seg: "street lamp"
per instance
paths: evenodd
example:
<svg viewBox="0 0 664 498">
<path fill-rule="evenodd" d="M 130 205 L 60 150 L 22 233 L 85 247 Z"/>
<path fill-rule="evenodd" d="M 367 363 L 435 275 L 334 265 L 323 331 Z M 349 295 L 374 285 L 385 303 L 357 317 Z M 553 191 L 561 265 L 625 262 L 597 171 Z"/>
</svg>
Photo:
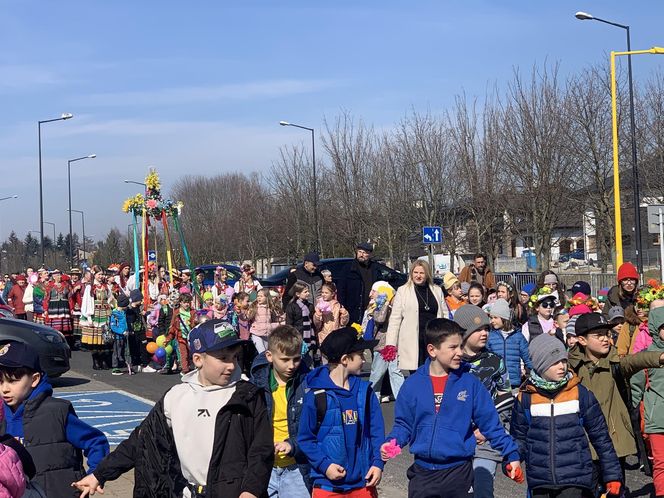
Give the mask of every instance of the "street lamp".
<svg viewBox="0 0 664 498">
<path fill-rule="evenodd" d="M 289 126 L 299 128 L 311 132 L 312 150 L 312 168 L 313 184 L 314 220 L 316 236 L 316 250 L 320 252 L 322 248 L 320 231 L 318 211 L 317 177 L 315 149 L 315 129 L 285 121 L 280 121 L 279 126 Z"/>
<path fill-rule="evenodd" d="M 612 118 L 613 161 L 614 199 L 615 233 L 616 255 L 616 267 L 619 267 L 623 262 L 622 237 L 619 179 L 618 119 L 617 118 L 617 89 L 615 59 L 617 56 L 647 54 L 664 54 L 664 48 L 660 47 L 654 47 L 650 49 L 632 51 L 616 52 L 612 51 L 610 55 L 611 77 Z M 638 202 L 636 207 L 638 211 Z"/>
<path fill-rule="evenodd" d="M 70 238 L 69 243 L 70 268 L 74 266 L 73 249 L 73 232 L 72 228 L 71 205 L 71 163 L 82 160 L 87 159 L 92 159 L 96 158 L 96 154 L 92 154 L 80 157 L 68 160 L 68 200 L 69 222 L 69 234 Z"/>
<path fill-rule="evenodd" d="M 51 222 L 44 221 L 44 224 L 52 225 L 53 229 L 53 238 L 52 242 L 53 258 L 53 262 L 55 268 L 56 261 L 56 257 L 54 248 L 55 248 L 56 231 L 56 227 L 55 223 Z"/>
<path fill-rule="evenodd" d="M 83 246 L 83 253 L 84 259 L 88 259 L 86 257 L 86 248 L 85 229 L 84 216 L 84 212 L 80 210 L 71 209 L 68 211 L 73 212 L 75 212 L 81 214 L 82 220 L 82 226 Z"/>
<path fill-rule="evenodd" d="M 71 119 L 74 115 L 70 113 L 63 113 L 61 117 L 52 119 L 38 121 L 38 146 L 39 168 L 39 184 L 40 206 L 40 227 L 41 249 L 41 255 L 42 265 L 44 262 L 44 254 L 43 227 L 44 223 L 43 214 L 43 190 L 42 167 L 41 133 L 41 125 L 47 123 Z"/>
<path fill-rule="evenodd" d="M 640 192 L 638 171 L 636 133 L 635 122 L 635 111 L 631 54 L 628 54 L 628 79 L 630 106 L 630 122 L 632 165 L 633 198 L 634 206 L 634 223 L 636 244 L 637 264 L 639 274 L 643 274 L 643 259 L 641 229 L 640 202 Z M 631 52 L 630 26 L 621 24 L 595 17 L 588 13 L 579 11 L 574 16 L 580 20 L 593 20 L 626 30 L 627 44 L 627 52 Z"/>
<path fill-rule="evenodd" d="M 129 184 L 135 184 L 140 185 L 147 189 L 147 187 L 145 183 L 136 181 L 128 180 L 126 180 L 125 178 L 124 183 Z"/>
</svg>

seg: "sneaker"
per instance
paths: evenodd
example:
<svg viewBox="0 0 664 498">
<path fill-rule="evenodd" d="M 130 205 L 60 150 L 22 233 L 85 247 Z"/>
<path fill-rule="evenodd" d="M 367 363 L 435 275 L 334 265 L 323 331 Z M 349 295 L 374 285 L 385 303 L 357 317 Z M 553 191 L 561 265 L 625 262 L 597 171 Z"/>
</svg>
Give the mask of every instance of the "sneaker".
<svg viewBox="0 0 664 498">
<path fill-rule="evenodd" d="M 159 374 L 167 375 L 172 373 L 169 369 L 164 367 L 158 370 L 157 371 L 158 375 Z"/>
<path fill-rule="evenodd" d="M 154 373 L 158 371 L 154 368 L 148 365 L 149 366 L 143 367 L 142 367 L 141 371 L 144 373 Z"/>
<path fill-rule="evenodd" d="M 121 370 L 117 368 L 116 368 L 111 371 L 112 375 L 116 376 L 123 375 L 124 372 Z"/>
</svg>

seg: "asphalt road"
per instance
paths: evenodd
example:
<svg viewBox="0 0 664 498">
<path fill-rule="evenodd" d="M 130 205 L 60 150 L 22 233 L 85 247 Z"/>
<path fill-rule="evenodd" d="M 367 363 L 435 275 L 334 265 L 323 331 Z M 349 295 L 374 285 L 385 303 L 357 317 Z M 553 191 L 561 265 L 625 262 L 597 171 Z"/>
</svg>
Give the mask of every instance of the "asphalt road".
<svg viewBox="0 0 664 498">
<path fill-rule="evenodd" d="M 79 390 L 85 390 L 89 379 L 102 382 L 112 386 L 153 401 L 157 401 L 169 388 L 178 383 L 180 379 L 180 375 L 162 375 L 154 373 L 143 373 L 132 375 L 112 376 L 110 370 L 102 371 L 96 371 L 92 369 L 92 361 L 89 353 L 77 351 L 72 353 L 71 366 L 72 372 L 62 379 L 54 379 L 53 383 L 56 388 L 69 388 L 77 384 Z M 388 498 L 399 498 L 407 496 L 407 487 L 406 470 L 412 463 L 412 457 L 406 449 L 401 455 L 389 462 L 386 466 L 380 489 L 380 496 Z M 653 488 L 650 479 L 638 470 L 635 466 L 631 464 L 627 473 L 627 485 L 631 492 L 626 496 L 641 497 L 654 496 Z M 500 498 L 515 498 L 526 494 L 525 485 L 518 485 L 501 475 L 496 476 L 495 487 L 495 497 Z M 387 431 L 392 427 L 394 419 L 394 403 L 386 403 L 381 405 Z M 628 459 L 628 463 L 634 464 L 636 460 Z"/>
</svg>

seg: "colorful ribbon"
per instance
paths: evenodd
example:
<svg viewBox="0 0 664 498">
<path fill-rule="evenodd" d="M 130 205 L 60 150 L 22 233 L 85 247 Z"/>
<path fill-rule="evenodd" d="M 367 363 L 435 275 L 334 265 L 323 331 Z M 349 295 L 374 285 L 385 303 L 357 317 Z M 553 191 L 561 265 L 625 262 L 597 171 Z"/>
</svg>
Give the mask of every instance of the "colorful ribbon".
<svg viewBox="0 0 664 498">
<path fill-rule="evenodd" d="M 134 257 L 134 264 L 135 286 L 136 288 L 140 288 L 139 261 L 138 236 L 137 223 L 137 217 L 135 211 L 132 211 L 133 217 L 133 235 Z"/>
</svg>

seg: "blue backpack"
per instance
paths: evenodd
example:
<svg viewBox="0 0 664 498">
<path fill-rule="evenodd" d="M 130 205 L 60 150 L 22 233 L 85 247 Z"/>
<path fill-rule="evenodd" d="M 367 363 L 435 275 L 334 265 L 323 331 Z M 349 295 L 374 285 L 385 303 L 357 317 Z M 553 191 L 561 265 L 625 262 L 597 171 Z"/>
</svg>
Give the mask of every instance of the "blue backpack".
<svg viewBox="0 0 664 498">
<path fill-rule="evenodd" d="M 127 330 L 127 324 L 126 315 L 124 310 L 114 309 L 109 318 L 109 326 L 112 332 L 118 335 L 123 335 Z"/>
</svg>

